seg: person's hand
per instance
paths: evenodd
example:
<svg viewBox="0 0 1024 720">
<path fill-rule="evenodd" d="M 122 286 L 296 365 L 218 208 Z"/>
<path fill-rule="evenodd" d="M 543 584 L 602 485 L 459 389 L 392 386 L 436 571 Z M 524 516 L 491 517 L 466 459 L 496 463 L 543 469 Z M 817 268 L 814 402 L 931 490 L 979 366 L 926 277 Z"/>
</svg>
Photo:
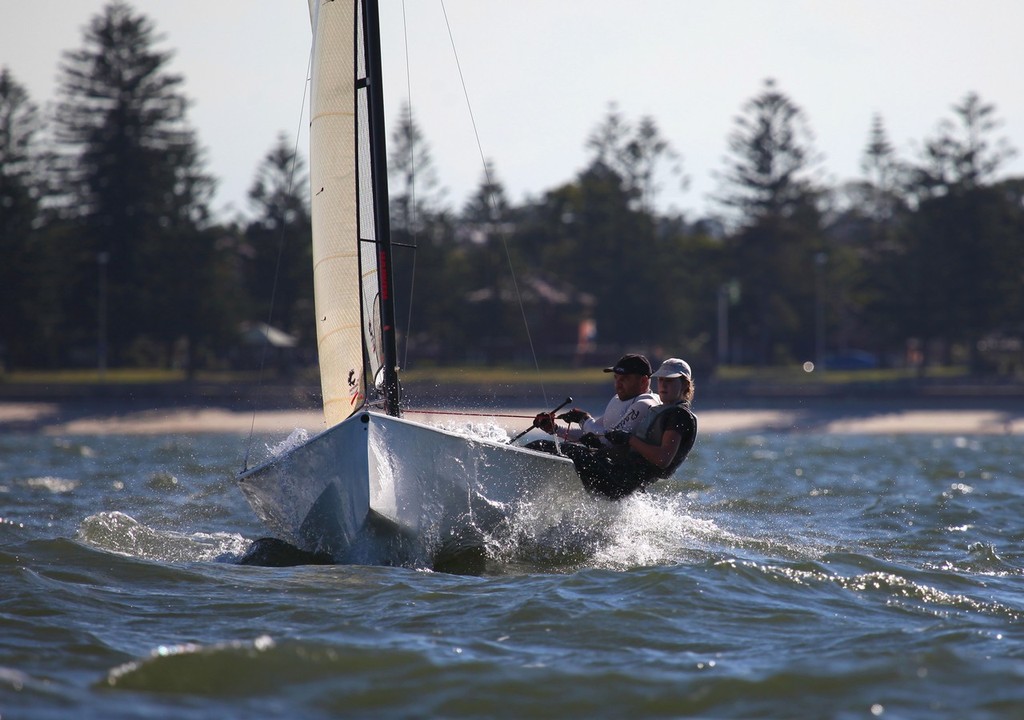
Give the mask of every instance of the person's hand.
<svg viewBox="0 0 1024 720">
<path fill-rule="evenodd" d="M 554 434 L 555 430 L 555 420 L 554 413 L 540 413 L 536 415 L 533 425 L 549 434 Z"/>
<path fill-rule="evenodd" d="M 587 412 L 578 408 L 574 408 L 558 416 L 558 419 L 562 420 L 570 424 L 575 423 L 581 424 L 591 417 Z"/>
<path fill-rule="evenodd" d="M 619 430 L 612 430 L 605 433 L 605 437 L 611 444 L 620 446 L 629 444 L 630 433 Z"/>
</svg>

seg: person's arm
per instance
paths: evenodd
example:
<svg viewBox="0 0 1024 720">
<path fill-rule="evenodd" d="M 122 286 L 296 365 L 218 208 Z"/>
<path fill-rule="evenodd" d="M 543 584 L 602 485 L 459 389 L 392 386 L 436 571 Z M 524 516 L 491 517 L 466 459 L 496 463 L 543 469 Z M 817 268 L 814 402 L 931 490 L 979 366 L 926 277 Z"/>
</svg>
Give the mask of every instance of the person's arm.
<svg viewBox="0 0 1024 720">
<path fill-rule="evenodd" d="M 575 408 L 557 417 L 566 420 L 568 424 L 564 429 L 557 426 L 555 413 L 551 412 L 537 414 L 532 425 L 547 433 L 568 441 L 578 442 L 583 435 L 587 434 L 585 430 L 571 427 L 573 422 L 580 422 L 593 424 L 593 419 L 589 414 L 582 410 Z"/>
<path fill-rule="evenodd" d="M 601 435 L 604 433 L 603 416 L 596 418 L 591 416 L 586 418 L 581 427 L 579 434 L 580 435 L 591 433 L 592 434 Z"/>
<path fill-rule="evenodd" d="M 568 424 L 564 431 L 559 431 L 559 436 L 571 441 L 578 441 L 585 432 L 582 428 L 588 422 L 592 420 L 592 416 L 587 412 L 579 408 L 574 408 L 558 416 L 558 418 L 563 420 Z M 572 427 L 575 425 L 579 427 Z"/>
<path fill-rule="evenodd" d="M 663 469 L 669 466 L 679 449 L 682 441 L 682 435 L 677 429 L 668 429 L 662 435 L 660 446 L 651 444 L 634 435 L 630 435 L 627 443 L 628 447 L 639 454 L 652 464 Z"/>
</svg>

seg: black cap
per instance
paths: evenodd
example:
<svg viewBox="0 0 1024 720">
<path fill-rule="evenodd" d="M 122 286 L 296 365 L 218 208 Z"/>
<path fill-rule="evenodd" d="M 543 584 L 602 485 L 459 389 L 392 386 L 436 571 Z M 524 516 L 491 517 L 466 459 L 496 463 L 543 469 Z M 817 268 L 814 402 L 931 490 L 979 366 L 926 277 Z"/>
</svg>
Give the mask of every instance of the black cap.
<svg viewBox="0 0 1024 720">
<path fill-rule="evenodd" d="M 651 366 L 646 357 L 640 354 L 626 354 L 617 361 L 615 365 L 604 369 L 604 372 L 613 372 L 618 375 L 635 374 L 639 375 L 650 376 L 652 372 Z"/>
</svg>

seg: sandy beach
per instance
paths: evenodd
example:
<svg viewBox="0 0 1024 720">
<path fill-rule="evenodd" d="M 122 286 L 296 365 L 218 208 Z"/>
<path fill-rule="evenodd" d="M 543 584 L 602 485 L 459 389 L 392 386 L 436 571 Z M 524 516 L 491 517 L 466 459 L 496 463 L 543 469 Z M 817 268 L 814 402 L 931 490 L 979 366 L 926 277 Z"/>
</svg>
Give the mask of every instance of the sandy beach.
<svg viewBox="0 0 1024 720">
<path fill-rule="evenodd" d="M 872 401 L 805 404 L 782 403 L 772 406 L 746 407 L 696 407 L 702 433 L 810 432 L 860 434 L 931 433 L 950 434 L 1024 434 L 1024 403 L 994 404 L 990 407 L 952 406 L 905 406 L 895 402 Z M 36 433 L 55 436 L 110 434 L 254 433 L 287 434 L 299 428 L 314 432 L 325 427 L 320 411 L 295 409 L 258 411 L 237 408 L 169 405 L 153 407 L 151 403 L 106 403 L 80 400 L 67 402 L 15 401 L 0 402 L 0 433 Z M 494 422 L 513 434 L 528 427 L 532 415 L 521 407 L 491 412 L 407 411 L 407 418 L 430 424 Z"/>
</svg>

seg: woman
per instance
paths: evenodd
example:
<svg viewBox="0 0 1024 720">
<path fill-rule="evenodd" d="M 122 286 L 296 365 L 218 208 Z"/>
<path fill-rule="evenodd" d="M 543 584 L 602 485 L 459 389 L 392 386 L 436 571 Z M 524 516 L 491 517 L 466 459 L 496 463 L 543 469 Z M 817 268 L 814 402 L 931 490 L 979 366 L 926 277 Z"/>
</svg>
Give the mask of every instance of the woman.
<svg viewBox="0 0 1024 720">
<path fill-rule="evenodd" d="M 691 369 L 685 361 L 677 358 L 671 358 L 664 361 L 652 377 L 657 379 L 657 391 L 663 405 L 655 407 L 629 436 L 616 438 L 625 444 L 631 452 L 637 454 L 653 468 L 654 478 L 667 478 L 684 460 L 695 442 L 697 431 L 697 421 L 690 409 L 694 394 Z"/>
</svg>

